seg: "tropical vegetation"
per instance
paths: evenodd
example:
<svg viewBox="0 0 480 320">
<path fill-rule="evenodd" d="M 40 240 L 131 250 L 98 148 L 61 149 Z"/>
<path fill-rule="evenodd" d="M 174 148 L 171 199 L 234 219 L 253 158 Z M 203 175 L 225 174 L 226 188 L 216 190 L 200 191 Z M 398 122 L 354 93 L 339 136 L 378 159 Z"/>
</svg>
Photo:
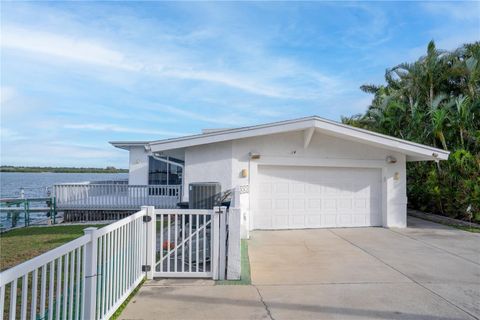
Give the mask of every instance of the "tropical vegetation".
<svg viewBox="0 0 480 320">
<path fill-rule="evenodd" d="M 374 95 L 371 104 L 365 113 L 342 118 L 342 122 L 386 134 L 451 151 L 448 161 L 436 162 L 409 162 L 407 166 L 409 207 L 457 218 L 480 222 L 480 42 L 466 44 L 453 51 L 438 50 L 432 40 L 428 45 L 426 54 L 413 63 L 402 63 L 385 71 L 385 85 L 375 85 L 367 84 L 360 87 L 363 91 Z"/>
</svg>

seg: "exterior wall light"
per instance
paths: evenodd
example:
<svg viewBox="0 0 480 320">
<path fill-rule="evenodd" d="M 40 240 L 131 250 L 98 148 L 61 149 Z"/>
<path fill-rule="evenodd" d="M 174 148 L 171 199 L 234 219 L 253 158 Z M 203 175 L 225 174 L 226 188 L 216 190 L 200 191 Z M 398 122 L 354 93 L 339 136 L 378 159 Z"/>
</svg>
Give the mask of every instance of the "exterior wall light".
<svg viewBox="0 0 480 320">
<path fill-rule="evenodd" d="M 387 156 L 386 158 L 386 162 L 390 164 L 393 164 L 397 162 L 397 159 L 395 157 L 391 156 Z"/>
<path fill-rule="evenodd" d="M 246 178 L 248 175 L 248 170 L 246 169 L 242 169 L 241 172 L 241 176 L 242 178 Z"/>
<path fill-rule="evenodd" d="M 260 154 L 250 152 L 249 155 L 249 156 L 251 160 L 255 160 L 260 159 Z"/>
</svg>

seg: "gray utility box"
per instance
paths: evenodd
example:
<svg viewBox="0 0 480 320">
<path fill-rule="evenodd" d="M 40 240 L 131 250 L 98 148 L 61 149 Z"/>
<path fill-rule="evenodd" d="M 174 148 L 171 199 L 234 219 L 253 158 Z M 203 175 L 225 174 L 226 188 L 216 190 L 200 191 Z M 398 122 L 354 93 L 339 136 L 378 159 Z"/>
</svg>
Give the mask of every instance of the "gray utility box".
<svg viewBox="0 0 480 320">
<path fill-rule="evenodd" d="M 221 202 L 221 187 L 220 183 L 216 182 L 203 182 L 199 183 L 189 183 L 189 209 L 213 209 L 214 206 L 220 206 Z"/>
</svg>

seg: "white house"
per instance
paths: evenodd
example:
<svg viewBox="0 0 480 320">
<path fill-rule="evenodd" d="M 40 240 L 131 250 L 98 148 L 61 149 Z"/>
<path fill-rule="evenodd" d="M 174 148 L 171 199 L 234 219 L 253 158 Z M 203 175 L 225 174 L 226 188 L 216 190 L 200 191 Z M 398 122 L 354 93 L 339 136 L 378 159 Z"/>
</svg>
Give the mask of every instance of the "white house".
<svg viewBox="0 0 480 320">
<path fill-rule="evenodd" d="M 193 182 L 220 182 L 223 191 L 240 186 L 243 235 L 254 229 L 278 229 L 379 226 L 390 227 L 406 227 L 406 161 L 437 161 L 447 159 L 450 152 L 350 126 L 314 116 L 304 118 L 232 129 L 206 130 L 201 134 L 163 140 L 134 142 L 122 141 L 110 143 L 116 147 L 128 150 L 130 154 L 129 184 L 143 185 L 152 184 L 180 184 L 184 188 Z M 188 192 L 183 192 L 183 201 L 188 200 Z"/>
</svg>

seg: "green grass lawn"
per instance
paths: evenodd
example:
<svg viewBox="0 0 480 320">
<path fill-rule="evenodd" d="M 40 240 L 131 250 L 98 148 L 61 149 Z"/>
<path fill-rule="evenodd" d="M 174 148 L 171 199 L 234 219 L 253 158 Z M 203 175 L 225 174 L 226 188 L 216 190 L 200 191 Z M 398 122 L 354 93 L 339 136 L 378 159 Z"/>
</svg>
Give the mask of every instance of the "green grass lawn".
<svg viewBox="0 0 480 320">
<path fill-rule="evenodd" d="M 474 233 L 480 233 L 480 228 L 473 226 L 461 226 L 459 225 L 447 224 L 446 223 L 444 224 L 461 230 L 462 230 Z"/>
<path fill-rule="evenodd" d="M 241 276 L 240 280 L 220 280 L 216 281 L 216 285 L 249 285 L 251 284 L 251 280 L 250 265 L 248 251 L 248 244 L 247 240 L 241 240 Z"/>
<path fill-rule="evenodd" d="M 83 235 L 83 230 L 88 227 L 101 227 L 104 225 L 59 225 L 55 226 L 29 227 L 16 229 L 0 234 L 0 270 L 4 270 L 41 254 L 70 241 Z"/>
</svg>

